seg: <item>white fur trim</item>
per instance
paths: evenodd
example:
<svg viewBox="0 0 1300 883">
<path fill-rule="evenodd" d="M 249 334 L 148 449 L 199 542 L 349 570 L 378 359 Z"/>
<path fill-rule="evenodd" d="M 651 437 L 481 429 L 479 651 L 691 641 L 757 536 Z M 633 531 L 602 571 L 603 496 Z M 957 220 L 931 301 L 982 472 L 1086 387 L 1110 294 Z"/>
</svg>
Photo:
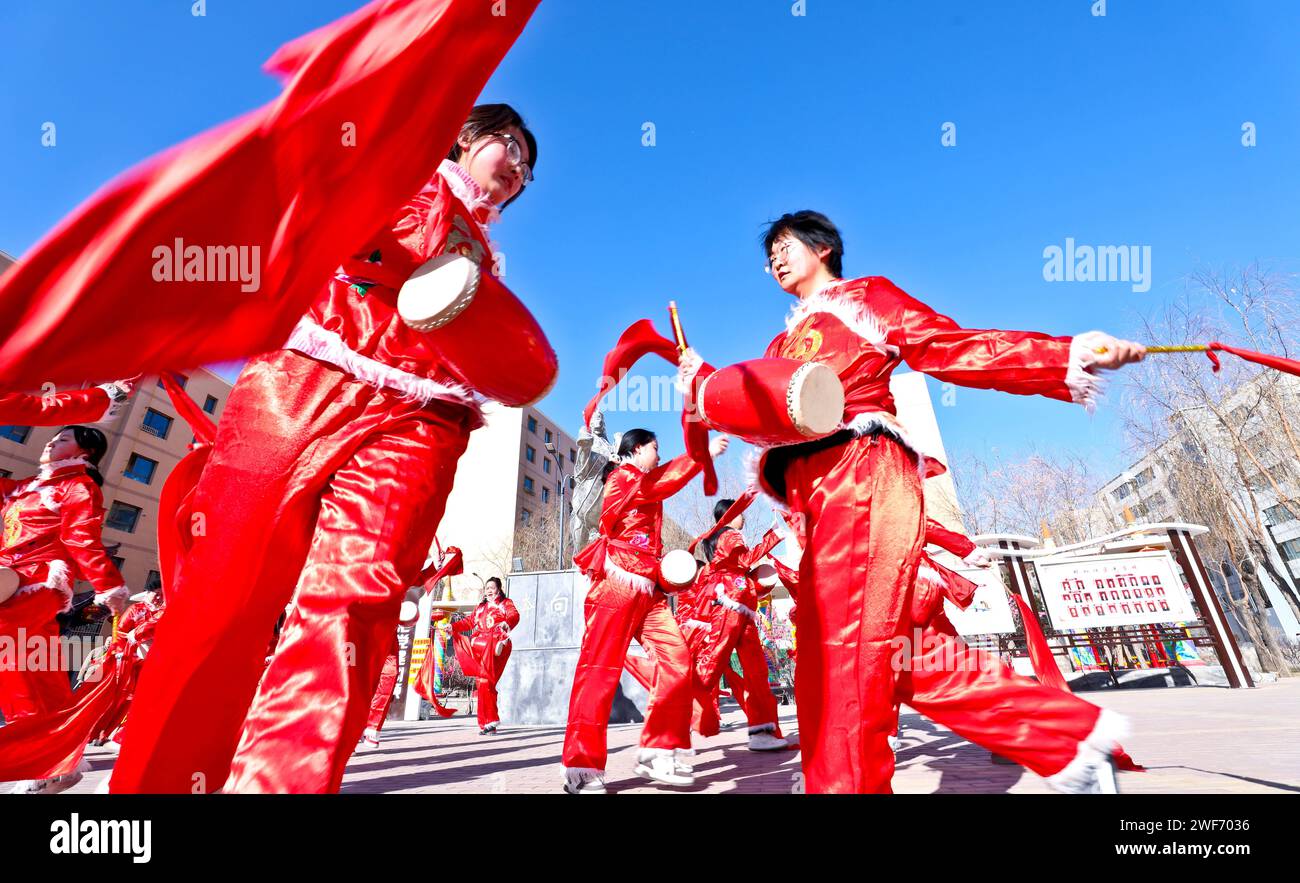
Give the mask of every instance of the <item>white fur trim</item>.
<svg viewBox="0 0 1300 883">
<path fill-rule="evenodd" d="M 637 759 L 638 763 L 644 763 L 652 760 L 658 757 L 664 757 L 673 758 L 677 749 L 663 748 L 638 747 Z"/>
<path fill-rule="evenodd" d="M 843 423 L 843 428 L 848 430 L 858 437 L 880 433 L 891 437 L 917 456 L 918 474 L 924 479 L 927 472 L 927 460 L 934 460 L 942 464 L 942 460 L 929 453 L 911 437 L 894 415 L 879 411 L 861 412 Z"/>
<path fill-rule="evenodd" d="M 109 399 L 109 404 L 103 415 L 96 423 L 100 425 L 114 423 L 123 412 L 130 398 L 130 394 L 125 387 L 114 381 L 113 383 L 99 384 L 98 388 L 104 390 Z"/>
<path fill-rule="evenodd" d="M 1113 347 L 1116 341 L 1111 336 L 1099 331 L 1090 331 L 1073 337 L 1070 344 L 1069 359 L 1065 382 L 1074 402 L 1081 405 L 1090 413 L 1094 411 L 1098 399 L 1104 390 L 1105 383 L 1101 377 L 1087 370 L 1091 366 L 1097 362 L 1097 355 L 1094 350 L 1101 347 Z"/>
<path fill-rule="evenodd" d="M 88 466 L 89 462 L 83 457 L 76 457 L 55 461 L 41 465 L 36 476 L 32 481 L 42 481 L 47 480 L 52 477 L 55 472 L 73 465 L 79 465 Z"/>
<path fill-rule="evenodd" d="M 60 512 L 60 504 L 54 500 L 54 488 L 49 486 L 44 486 L 39 488 L 37 492 L 42 506 L 54 513 Z"/>
<path fill-rule="evenodd" d="M 868 307 L 839 296 L 836 283 L 809 297 L 798 301 L 786 318 L 787 334 L 791 334 L 800 323 L 810 315 L 818 313 L 827 313 L 832 315 L 853 332 L 881 352 L 894 356 L 898 354 L 898 349 L 886 343 L 886 330 L 879 319 Z"/>
<path fill-rule="evenodd" d="M 70 611 L 73 594 L 70 568 L 65 561 L 57 559 L 45 562 L 47 569 L 45 582 L 21 586 L 14 595 L 26 594 L 38 590 L 47 589 L 59 592 L 64 597 L 64 603 L 59 612 L 63 613 Z"/>
<path fill-rule="evenodd" d="M 1085 739 L 1079 743 L 1076 755 L 1062 771 L 1045 778 L 1049 784 L 1065 783 L 1079 780 L 1085 773 L 1087 767 L 1112 753 L 1129 733 L 1129 724 L 1127 718 L 1108 709 L 1102 709 L 1093 729 Z"/>
<path fill-rule="evenodd" d="M 772 722 L 751 727 L 748 730 L 748 735 L 754 735 L 765 732 L 774 733 L 776 729 L 776 723 Z"/>
<path fill-rule="evenodd" d="M 757 615 L 755 611 L 728 596 L 721 585 L 715 587 L 715 595 L 719 603 L 724 607 L 733 611 L 741 613 L 752 619 L 756 619 Z"/>
<path fill-rule="evenodd" d="M 918 582 L 926 583 L 941 591 L 946 585 L 946 581 L 941 573 L 924 562 L 920 562 L 916 578 Z"/>
<path fill-rule="evenodd" d="M 337 333 L 328 330 L 306 317 L 302 317 L 283 347 L 319 359 L 342 369 L 363 382 L 375 387 L 392 389 L 404 394 L 405 400 L 421 402 L 426 405 L 435 400 L 455 402 L 479 411 L 480 403 L 472 391 L 457 384 L 444 383 L 402 371 L 356 352 L 350 348 Z"/>
<path fill-rule="evenodd" d="M 495 255 L 495 244 L 491 242 L 489 225 L 500 220 L 500 209 L 492 202 L 488 193 L 484 191 L 464 168 L 451 160 L 443 159 L 439 167 L 439 174 L 445 180 L 453 194 L 470 212 L 485 240 L 489 242 L 489 251 Z M 479 223 L 478 218 L 481 212 L 487 220 Z"/>
<path fill-rule="evenodd" d="M 581 777 L 585 775 L 598 777 L 603 780 L 605 776 L 605 770 L 603 769 L 580 767 L 563 767 L 566 781 L 576 784 L 580 783 Z"/>
<path fill-rule="evenodd" d="M 613 561 L 607 551 L 604 564 L 604 570 L 605 578 L 626 587 L 649 594 L 653 593 L 655 586 L 655 581 L 649 578 L 631 573 L 622 568 Z"/>
<path fill-rule="evenodd" d="M 710 623 L 695 619 L 687 619 L 683 625 L 686 628 L 710 628 Z"/>
</svg>

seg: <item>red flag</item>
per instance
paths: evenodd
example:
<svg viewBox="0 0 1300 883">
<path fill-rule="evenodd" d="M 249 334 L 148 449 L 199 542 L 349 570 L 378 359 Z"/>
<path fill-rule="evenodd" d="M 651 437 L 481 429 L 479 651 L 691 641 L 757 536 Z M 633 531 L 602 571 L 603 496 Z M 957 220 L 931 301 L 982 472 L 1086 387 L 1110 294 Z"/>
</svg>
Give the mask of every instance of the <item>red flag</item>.
<svg viewBox="0 0 1300 883">
<path fill-rule="evenodd" d="M 752 487 L 745 490 L 732 504 L 715 524 L 703 533 L 692 540 L 688 547 L 688 551 L 694 553 L 697 546 L 702 541 L 720 525 L 724 525 L 729 523 L 748 509 L 757 495 L 757 489 Z"/>
<path fill-rule="evenodd" d="M 189 426 L 198 442 L 210 446 L 215 440 L 216 426 L 209 416 L 185 392 L 176 379 L 175 375 L 168 371 L 160 375 L 160 380 L 172 403 L 182 418 Z"/>
<path fill-rule="evenodd" d="M 105 655 L 99 680 L 83 683 L 73 695 L 73 701 L 66 707 L 47 713 L 26 716 L 0 728 L 0 781 L 48 778 L 73 772 L 80 762 L 95 725 L 112 707 L 118 696 L 117 658 L 111 650 Z"/>
<path fill-rule="evenodd" d="M 676 346 L 657 332 L 650 319 L 642 319 L 629 326 L 622 334 L 614 348 L 607 353 L 603 364 L 599 390 L 584 409 L 584 424 L 588 426 L 604 395 L 614 388 L 632 366 L 644 356 L 652 353 L 660 356 L 673 365 L 677 365 L 678 355 Z"/>
<path fill-rule="evenodd" d="M 436 562 L 430 565 L 419 574 L 416 579 L 417 584 L 425 587 L 426 593 L 434 590 L 439 580 L 450 575 L 463 574 L 463 555 L 461 550 L 454 546 L 448 546 L 440 564 Z"/>
<path fill-rule="evenodd" d="M 1226 345 L 1216 341 L 1208 344 L 1206 352 L 1212 363 L 1214 372 L 1219 372 L 1221 365 L 1214 351 L 1221 351 L 1229 353 L 1251 362 L 1296 376 L 1300 376 L 1300 362 L 1275 355 L 1267 354 Z"/>
<path fill-rule="evenodd" d="M 195 137 L 124 174 L 77 209 L 0 279 L 0 388 L 24 389 L 102 374 L 108 365 L 119 376 L 230 360 L 279 347 L 336 268 L 433 176 L 486 82 L 522 29 L 540 0 L 376 0 L 353 14 L 285 46 L 268 64 L 273 71 L 292 75 L 280 97 L 261 108 Z"/>
</svg>

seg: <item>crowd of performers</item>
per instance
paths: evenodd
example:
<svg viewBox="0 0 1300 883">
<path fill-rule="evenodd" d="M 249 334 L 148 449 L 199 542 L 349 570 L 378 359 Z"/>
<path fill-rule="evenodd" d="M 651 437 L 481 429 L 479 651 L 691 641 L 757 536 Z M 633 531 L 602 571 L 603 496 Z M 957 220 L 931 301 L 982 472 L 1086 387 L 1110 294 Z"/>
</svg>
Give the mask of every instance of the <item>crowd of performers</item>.
<svg viewBox="0 0 1300 883">
<path fill-rule="evenodd" d="M 133 284 L 133 296 L 159 299 L 150 321 L 166 322 L 178 302 L 209 317 L 173 318 L 176 333 L 104 370 L 180 369 L 202 356 L 249 356 L 216 427 L 166 496 L 165 615 L 141 611 L 151 637 L 127 627 L 106 659 L 135 660 L 151 639 L 147 665 L 127 664 L 129 706 L 111 793 L 336 792 L 353 750 L 376 744 L 397 671 L 394 638 L 410 590 L 448 562 L 428 559 L 460 459 L 487 399 L 515 407 L 540 400 L 556 379 L 556 357 L 531 314 L 502 282 L 489 227 L 525 190 L 538 160 L 538 141 L 510 105 L 471 103 L 537 4 L 520 0 L 501 16 L 470 0 L 400 0 L 376 4 L 285 47 L 269 66 L 291 78 L 282 98 L 240 124 L 186 144 L 96 197 L 0 280 L 0 309 L 11 342 L 0 348 L 0 378 L 16 386 L 44 374 L 39 343 L 78 340 L 101 300 L 93 296 L 131 266 L 107 248 L 68 256 L 110 220 L 123 256 L 145 223 L 213 223 L 209 192 L 233 173 L 279 177 L 261 198 L 285 200 L 230 221 L 253 226 L 218 241 L 276 241 L 263 275 L 275 296 L 224 302 L 227 287 L 190 298 Z M 1093 406 L 1100 371 L 1142 359 L 1142 347 L 1095 331 L 1073 337 L 963 328 L 881 277 L 843 279 L 841 234 L 826 216 L 801 210 L 770 224 L 763 246 L 773 280 L 796 300 L 783 330 L 749 362 L 714 370 L 680 339 L 633 346 L 619 360 L 653 352 L 675 363 L 692 409 L 683 419 L 686 453 L 661 463 L 658 437 L 643 429 L 625 431 L 582 508 L 599 518 L 573 562 L 591 580 L 563 747 L 564 788 L 576 794 L 605 791 L 608 716 L 634 639 L 646 650 L 650 696 L 636 759 L 636 773 L 668 787 L 693 784 L 691 729 L 716 734 L 718 683 L 734 651 L 752 750 L 786 751 L 755 625 L 760 587 L 752 570 L 784 535 L 802 554 L 782 575 L 798 602 L 799 651 L 794 684 L 804 785 L 808 792 L 889 792 L 895 762 L 890 743 L 901 703 L 1073 792 L 1113 792 L 1122 720 L 1066 691 L 1025 678 L 962 642 L 942 612 L 943 596 L 961 603 L 961 581 L 947 579 L 923 551 L 929 537 L 970 557 L 974 547 L 940 535 L 926 517 L 921 482 L 945 467 L 919 447 L 896 417 L 888 378 L 901 363 L 947 382 Z M 52 439 L 36 477 L 3 481 L 5 531 L 0 576 L 17 590 L 0 605 L 0 631 L 57 637 L 54 616 L 68 605 L 73 577 L 91 582 L 96 602 L 120 614 L 129 594 L 99 539 L 104 510 L 94 467 L 107 450 L 103 432 L 77 424 Z M 718 502 L 715 526 L 700 540 L 704 568 L 676 582 L 664 578 L 663 503 L 701 475 L 707 494 L 717 493 L 712 459 L 726 452 L 729 433 L 763 448 L 758 483 L 789 525 L 748 549 L 741 536 L 744 500 Z M 454 623 L 465 672 L 477 680 L 480 733 L 498 729 L 496 691 L 519 615 L 494 579 L 471 617 Z M 20 763 L 24 718 L 82 713 L 63 672 L 0 673 L 0 773 Z M 336 132 L 340 101 L 394 128 L 358 147 L 330 191 L 314 165 L 297 162 L 310 127 Z M 77 405 L 101 417 L 120 395 L 95 390 L 54 396 L 0 398 L 6 422 L 71 422 Z M 30 779 L 53 791 L 89 739 L 102 739 L 123 711 L 118 701 L 78 732 L 79 744 L 27 764 Z M 832 421 L 818 430 L 793 390 L 834 391 Z M 894 639 L 916 627 L 935 637 L 897 666 Z M 381 114 L 392 94 L 423 100 L 420 113 Z M 401 181 L 410 186 L 380 217 L 368 216 Z M 173 535 L 192 513 L 203 513 L 206 530 Z M 278 144 L 295 162 L 262 168 Z M 73 357 L 57 367 L 71 376 L 85 368 Z M 964 663 L 924 665 L 926 652 Z M 410 15 L 427 15 L 429 27 L 409 29 Z M 100 351 L 63 346 L 89 359 Z"/>
</svg>

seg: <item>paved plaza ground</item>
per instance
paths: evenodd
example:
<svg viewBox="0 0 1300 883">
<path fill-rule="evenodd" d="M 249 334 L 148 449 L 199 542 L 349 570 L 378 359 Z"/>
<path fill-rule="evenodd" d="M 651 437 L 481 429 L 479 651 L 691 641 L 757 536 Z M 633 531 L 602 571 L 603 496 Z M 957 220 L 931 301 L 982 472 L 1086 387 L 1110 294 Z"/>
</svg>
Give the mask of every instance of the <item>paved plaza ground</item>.
<svg viewBox="0 0 1300 883">
<path fill-rule="evenodd" d="M 1290 678 L 1249 690 L 1201 687 L 1099 691 L 1082 694 L 1091 701 L 1129 716 L 1134 727 L 1125 747 L 1149 772 L 1121 774 L 1121 788 L 1129 793 L 1300 793 L 1300 678 Z M 562 728 L 510 728 L 493 737 L 480 737 L 472 719 L 459 717 L 448 720 L 388 723 L 380 748 L 353 757 L 342 788 L 344 793 L 560 793 Z M 1047 793 L 1043 780 L 1019 767 L 991 763 L 989 753 L 906 710 L 894 789 L 901 793 Z M 682 793 L 788 793 L 799 765 L 798 753 L 758 754 L 746 751 L 743 716 L 732 706 L 722 721 L 731 728 L 710 739 L 696 737 L 698 785 Z M 639 724 L 611 726 L 608 786 L 615 793 L 662 792 L 633 775 Z M 73 791 L 92 792 L 113 765 L 114 753 L 99 747 L 87 753 L 94 770 Z M 798 729 L 794 707 L 782 707 L 782 726 L 788 733 Z"/>
</svg>

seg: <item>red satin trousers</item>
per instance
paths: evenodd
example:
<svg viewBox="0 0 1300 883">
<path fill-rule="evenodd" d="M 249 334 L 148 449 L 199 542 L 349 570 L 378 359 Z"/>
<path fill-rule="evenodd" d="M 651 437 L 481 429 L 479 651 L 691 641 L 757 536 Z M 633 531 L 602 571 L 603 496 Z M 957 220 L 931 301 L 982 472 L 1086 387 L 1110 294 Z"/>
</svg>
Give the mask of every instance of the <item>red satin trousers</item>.
<svg viewBox="0 0 1300 883">
<path fill-rule="evenodd" d="M 1076 756 L 1080 744 L 1095 727 L 1101 709 L 1070 694 L 1014 674 L 995 656 L 969 648 L 957 637 L 913 621 L 913 588 L 925 531 L 921 484 L 914 455 L 888 437 L 868 436 L 791 460 L 785 474 L 791 507 L 806 517 L 807 542 L 800 566 L 799 655 L 795 678 L 805 792 L 889 793 L 895 759 L 886 739 L 896 724 L 896 703 L 902 702 L 960 735 L 1043 776 L 1059 772 Z"/>
<path fill-rule="evenodd" d="M 607 755 L 607 730 L 610 713 L 631 640 L 636 639 L 654 661 L 654 679 L 640 742 L 643 748 L 686 749 L 690 747 L 691 690 L 690 653 L 662 592 L 647 593 L 607 578 L 593 584 L 585 602 L 585 628 L 571 694 L 563 754 L 564 767 L 605 770 Z"/>
<path fill-rule="evenodd" d="M 443 512 L 458 460 L 466 445 L 473 414 L 461 405 L 437 402 L 425 406 L 358 381 L 330 365 L 283 349 L 251 360 L 232 392 L 193 502 L 195 538 L 139 683 L 111 786 L 112 792 L 333 792 L 364 727 L 384 660 L 390 648 L 403 595 L 421 570 Z M 263 673 L 265 651 L 278 616 L 293 601 L 273 657 Z"/>
<path fill-rule="evenodd" d="M 41 588 L 17 594 L 0 605 L 0 639 L 7 647 L 0 651 L 0 713 L 9 724 L 23 717 L 60 710 L 71 704 L 72 694 L 68 672 L 62 665 L 63 655 L 60 648 L 59 628 L 56 616 L 64 604 L 64 597 L 57 590 Z"/>
</svg>

